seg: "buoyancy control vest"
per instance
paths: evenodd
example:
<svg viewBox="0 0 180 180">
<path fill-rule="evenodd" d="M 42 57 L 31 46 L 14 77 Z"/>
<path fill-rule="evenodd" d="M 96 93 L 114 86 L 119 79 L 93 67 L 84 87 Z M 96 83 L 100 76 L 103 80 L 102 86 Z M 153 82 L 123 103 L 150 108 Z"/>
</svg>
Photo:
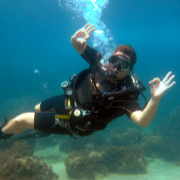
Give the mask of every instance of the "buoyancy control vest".
<svg viewBox="0 0 180 180">
<path fill-rule="evenodd" d="M 75 119 L 79 119 L 85 115 L 90 115 L 91 113 L 95 113 L 99 110 L 105 109 L 110 104 L 112 100 L 116 99 L 127 98 L 131 97 L 128 95 L 133 95 L 137 101 L 139 99 L 139 95 L 142 94 L 145 100 L 145 107 L 147 103 L 146 99 L 142 92 L 146 89 L 141 80 L 136 78 L 136 74 L 132 73 L 126 77 L 123 81 L 115 81 L 112 79 L 108 79 L 105 75 L 105 70 L 98 62 L 96 65 L 92 66 L 88 69 L 86 69 L 77 75 L 73 75 L 73 77 L 68 81 L 63 82 L 61 85 L 65 92 L 66 97 L 65 104 L 65 108 L 70 111 L 71 116 Z"/>
</svg>

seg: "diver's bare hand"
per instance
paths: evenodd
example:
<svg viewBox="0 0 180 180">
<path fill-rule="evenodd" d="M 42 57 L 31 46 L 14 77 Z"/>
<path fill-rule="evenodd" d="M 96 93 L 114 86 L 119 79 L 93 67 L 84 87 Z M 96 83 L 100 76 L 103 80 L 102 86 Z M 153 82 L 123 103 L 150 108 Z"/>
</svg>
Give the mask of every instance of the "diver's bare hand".
<svg viewBox="0 0 180 180">
<path fill-rule="evenodd" d="M 153 98 L 160 100 L 161 96 L 162 97 L 166 90 L 170 89 L 176 82 L 174 81 L 172 83 L 173 78 L 174 79 L 175 75 L 171 75 L 172 72 L 168 72 L 167 74 L 161 82 L 159 78 L 155 78 L 151 81 L 149 82 L 150 88 L 151 93 Z"/>
<path fill-rule="evenodd" d="M 89 26 L 90 23 L 87 23 L 84 27 L 76 32 L 71 38 L 71 42 L 72 46 L 76 49 L 79 54 L 82 54 L 84 51 L 86 47 L 86 41 L 90 38 L 90 34 L 95 30 L 94 25 Z"/>
</svg>

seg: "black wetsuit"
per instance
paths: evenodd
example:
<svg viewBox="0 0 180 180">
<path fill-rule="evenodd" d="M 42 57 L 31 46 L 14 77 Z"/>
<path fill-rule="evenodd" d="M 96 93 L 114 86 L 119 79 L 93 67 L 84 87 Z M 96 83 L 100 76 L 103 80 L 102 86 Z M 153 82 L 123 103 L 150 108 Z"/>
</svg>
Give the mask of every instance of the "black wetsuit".
<svg viewBox="0 0 180 180">
<path fill-rule="evenodd" d="M 137 110 L 141 110 L 138 101 L 137 103 L 138 97 L 132 92 L 122 96 L 122 97 L 117 99 L 111 100 L 104 99 L 100 100 L 101 104 L 104 102 L 104 106 L 100 105 L 98 111 L 93 112 L 88 115 L 83 116 L 79 121 L 74 121 L 72 117 L 70 120 L 64 120 L 59 123 L 55 120 L 55 115 L 59 114 L 62 115 L 69 115 L 70 111 L 65 108 L 65 95 L 53 97 L 46 100 L 42 102 L 40 107 L 41 113 L 35 113 L 34 129 L 51 133 L 66 135 L 73 133 L 82 136 L 86 136 L 91 134 L 96 131 L 106 128 L 107 124 L 119 117 L 125 114 L 130 117 L 131 113 Z M 94 100 L 91 95 L 100 92 L 109 92 L 113 91 L 117 89 L 119 90 L 125 86 L 128 87 L 130 86 L 129 81 L 130 75 L 125 80 L 117 82 L 106 78 L 104 71 L 97 65 L 104 56 L 88 46 L 82 55 L 82 56 L 90 65 L 89 69 L 86 72 L 76 86 L 74 93 L 75 93 L 76 101 L 84 110 L 88 109 L 92 109 L 94 105 Z M 88 127 L 86 126 L 88 123 Z"/>
</svg>

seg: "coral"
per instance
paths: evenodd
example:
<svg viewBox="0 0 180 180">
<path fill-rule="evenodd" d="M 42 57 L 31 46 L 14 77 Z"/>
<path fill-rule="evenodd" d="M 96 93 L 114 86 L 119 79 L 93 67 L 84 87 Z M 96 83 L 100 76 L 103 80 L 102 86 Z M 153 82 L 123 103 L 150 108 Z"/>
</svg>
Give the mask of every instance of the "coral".
<svg viewBox="0 0 180 180">
<path fill-rule="evenodd" d="M 10 148 L 10 152 L 14 153 L 19 157 L 29 156 L 33 155 L 34 146 L 33 148 L 32 148 L 27 141 L 20 141 L 22 142 L 18 141 L 16 141 L 13 143 L 13 147 Z"/>
<path fill-rule="evenodd" d="M 77 151 L 71 152 L 66 160 L 65 159 L 66 170 L 68 174 L 69 178 L 76 179 L 95 179 L 95 176 L 97 172 L 106 175 L 107 171 L 107 169 L 106 165 L 104 165 L 101 157 L 102 155 L 102 153 L 100 154 L 96 152 L 92 152 L 88 150 L 82 150 L 78 152 Z"/>
<path fill-rule="evenodd" d="M 116 146 L 112 147 L 105 147 L 103 146 L 97 151 L 82 150 L 78 152 L 71 152 L 66 160 L 65 159 L 66 170 L 70 178 L 83 179 L 95 179 L 96 175 L 100 174 L 104 176 L 108 175 L 109 172 L 129 174 L 132 174 L 145 173 L 147 164 L 147 162 L 144 157 L 143 151 L 140 147 L 136 146 L 127 147 L 121 148 Z"/>
<path fill-rule="evenodd" d="M 66 152 L 68 153 L 74 151 L 78 151 L 83 149 L 87 149 L 92 150 L 96 149 L 100 146 L 104 144 L 105 144 L 105 140 L 103 138 L 96 135 L 91 135 L 93 136 L 85 137 L 78 137 L 78 139 L 76 140 L 72 138 L 69 138 L 69 137 L 64 140 L 61 144 L 59 148 L 60 151 Z"/>
<path fill-rule="evenodd" d="M 142 147 L 144 151 L 146 156 L 153 158 L 160 158 L 166 161 L 173 161 L 178 163 L 180 160 L 180 145 L 178 141 L 177 137 L 179 132 L 175 132 L 172 130 L 168 128 L 167 128 L 165 124 L 162 130 L 162 127 L 157 127 L 156 131 L 157 130 L 160 129 L 154 134 L 147 134 L 135 129 L 119 128 L 115 128 L 109 133 L 110 137 L 110 144 L 112 145 L 116 145 L 122 147 L 124 147 L 134 145 L 138 145 Z M 174 111 L 170 117 L 173 119 L 177 118 L 179 116 L 176 109 L 176 111 Z M 163 129 L 165 128 L 168 130 L 164 130 L 167 134 L 164 134 Z M 165 131 L 171 131 L 168 133 Z M 173 126 L 175 125 L 170 125 Z"/>
<path fill-rule="evenodd" d="M 109 172 L 121 173 L 128 174 L 132 174 L 145 173 L 147 164 L 147 162 L 144 157 L 144 153 L 141 147 L 136 145 L 132 145 L 134 146 L 119 148 L 121 147 L 115 147 L 117 146 L 105 148 L 106 153 L 104 154 L 103 154 L 102 158 L 105 159 L 106 166 L 108 167 Z"/>
<path fill-rule="evenodd" d="M 15 180 L 13 179 L 24 180 L 24 179 L 28 180 L 32 179 L 37 180 L 49 180 L 54 179 L 52 180 L 59 179 L 57 175 L 53 173 L 52 168 L 48 166 L 42 161 L 38 158 L 32 156 L 33 150 L 29 149 L 29 145 L 25 142 L 15 142 L 12 148 L 8 149 L 4 150 L 6 151 L 0 150 L 0 174 L 1 180 Z"/>
<path fill-rule="evenodd" d="M 180 130 L 179 132 L 180 126 L 180 106 L 179 106 L 173 110 L 168 116 L 159 120 L 158 125 L 157 123 L 154 127 L 154 133 L 162 138 L 162 142 L 164 147 L 162 147 L 163 151 L 162 153 L 164 156 L 163 158 L 166 160 L 180 162 L 180 146 L 179 142 L 180 136 Z"/>
<path fill-rule="evenodd" d="M 138 144 L 140 143 L 142 138 L 144 134 L 144 133 L 140 131 L 135 129 L 119 128 L 114 128 L 110 133 L 110 144 L 112 145 L 121 146 L 119 147 L 125 146 L 129 146 L 133 145 Z"/>
<path fill-rule="evenodd" d="M 141 146 L 143 149 L 145 153 L 145 155 L 154 158 L 160 158 L 167 161 L 177 161 L 179 159 L 180 161 L 180 158 L 178 158 L 180 150 L 180 146 L 178 142 L 174 141 L 170 141 L 172 140 L 159 136 L 155 135 L 145 135 L 142 139 Z M 175 148 L 174 144 L 177 144 Z"/>
<path fill-rule="evenodd" d="M 59 150 L 63 152 L 67 152 L 68 153 L 72 151 L 78 151 L 85 148 L 83 147 L 85 146 L 84 141 L 81 141 L 79 137 L 77 140 L 76 140 L 72 138 L 66 138 L 60 145 Z"/>
<path fill-rule="evenodd" d="M 48 166 L 42 161 L 41 162 L 38 158 L 32 157 L 17 158 L 16 156 L 8 156 L 10 157 L 6 157 L 6 161 L 2 162 L 1 160 L 0 169 L 0 176 L 2 180 L 15 180 L 13 179 L 24 180 L 24 179 L 28 180 L 32 179 L 37 180 L 45 180 L 58 179 L 58 176 L 56 175 L 52 172 L 52 168 Z"/>
<path fill-rule="evenodd" d="M 154 133 L 159 135 L 167 137 L 171 139 L 171 138 L 179 140 L 180 138 L 180 130 L 179 132 L 180 126 L 180 106 L 179 106 L 173 110 L 172 113 L 171 113 L 166 117 L 159 120 L 158 125 L 157 123 L 154 127 Z"/>
<path fill-rule="evenodd" d="M 0 148 L 1 150 L 10 149 L 13 145 L 14 144 L 10 141 L 6 141 L 2 140 L 0 142 Z"/>
</svg>

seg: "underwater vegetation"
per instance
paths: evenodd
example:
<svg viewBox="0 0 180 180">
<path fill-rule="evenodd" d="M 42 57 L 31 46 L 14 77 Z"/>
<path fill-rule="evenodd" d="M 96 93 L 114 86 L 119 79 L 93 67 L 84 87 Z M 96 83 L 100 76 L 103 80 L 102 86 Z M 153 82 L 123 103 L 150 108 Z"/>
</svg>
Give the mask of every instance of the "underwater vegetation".
<svg viewBox="0 0 180 180">
<path fill-rule="evenodd" d="M 109 143 L 114 146 L 114 145 L 122 147 L 123 146 L 129 146 L 137 144 L 140 144 L 142 140 L 142 138 L 144 135 L 145 134 L 141 131 L 135 129 L 123 128 L 115 128 L 111 130 L 109 134 L 110 136 L 110 141 Z"/>
<path fill-rule="evenodd" d="M 180 166 L 180 142 L 179 144 L 180 136 L 180 106 L 178 106 L 167 116 L 166 117 L 159 120 L 158 125 L 157 123 L 154 127 L 154 133 L 161 137 L 163 140 L 166 146 L 164 147 L 164 151 L 166 151 L 166 159 L 168 156 L 168 160 L 177 161 Z M 168 148 L 168 152 L 167 150 Z"/>
<path fill-rule="evenodd" d="M 30 141 L 14 142 L 0 141 L 0 180 L 12 180 L 16 179 L 21 180 L 28 180 L 32 179 L 37 180 L 48 180 L 52 179 L 54 180 L 59 179 L 57 175 L 53 173 L 52 168 L 46 165 L 42 160 L 52 162 L 56 162 L 64 160 L 59 156 L 50 156 L 38 158 L 33 156 L 34 148 L 36 145 L 36 149 L 41 149 L 58 145 L 60 144 L 59 150 L 69 153 L 69 156 L 65 160 L 66 169 L 67 173 L 71 179 L 94 179 L 98 176 L 106 176 L 110 173 L 133 174 L 141 174 L 146 173 L 147 163 L 145 157 L 156 158 L 160 158 L 166 161 L 172 162 L 179 166 L 180 166 L 180 145 L 179 141 L 180 137 L 180 105 L 171 112 L 167 117 L 160 119 L 154 127 L 154 132 L 151 134 L 144 133 L 138 129 L 123 127 L 110 128 L 109 131 L 99 133 L 95 133 L 88 137 L 80 137 L 76 140 L 72 138 L 63 136 L 50 136 L 47 138 L 38 139 Z"/>
<path fill-rule="evenodd" d="M 88 137 L 78 137 L 78 139 L 76 140 L 72 138 L 68 138 L 64 139 L 60 145 L 59 150 L 63 152 L 67 152 L 68 153 L 72 151 L 78 151 L 83 149 L 87 149 L 92 150 L 96 149 L 100 146 L 105 145 L 103 144 L 107 144 L 107 143 L 103 137 L 101 135 L 101 137 L 95 134 L 92 135 Z"/>
<path fill-rule="evenodd" d="M 144 154 L 142 148 L 138 146 L 124 147 L 120 148 L 122 147 L 112 146 L 113 147 L 104 146 L 95 151 L 86 150 L 76 151 L 71 152 L 68 157 L 65 161 L 66 169 L 69 178 L 76 179 L 90 179 L 94 180 L 97 175 L 101 175 L 106 176 L 111 172 L 115 173 L 130 174 L 137 174 L 141 173 L 142 174 L 146 172 L 147 162 L 144 157 Z"/>
<path fill-rule="evenodd" d="M 167 139 L 166 139 L 163 137 L 155 135 L 145 135 L 142 139 L 142 143 L 140 144 L 144 151 L 146 156 L 153 158 L 160 158 L 166 161 L 169 161 L 179 163 L 180 161 L 180 147 L 178 143 L 177 146 L 174 140 L 173 142 L 172 142 Z M 179 150 L 175 152 L 175 147 L 176 146 L 176 151 L 177 149 Z"/>
<path fill-rule="evenodd" d="M 169 139 L 174 139 L 179 140 L 180 138 L 180 106 L 179 106 L 173 110 L 167 117 L 160 119 L 156 125 L 154 127 L 154 133 L 158 135 L 160 135 Z"/>
<path fill-rule="evenodd" d="M 177 139 L 175 138 L 171 138 L 171 139 L 167 136 L 163 136 L 159 134 L 150 134 L 144 133 L 138 130 L 129 129 L 123 128 L 118 128 L 120 132 L 117 132 L 117 128 L 115 128 L 114 131 L 115 132 L 113 135 L 113 129 L 110 133 L 110 142 L 108 142 L 112 145 L 116 145 L 120 147 L 125 147 L 133 145 L 138 145 L 144 150 L 145 156 L 152 158 L 160 158 L 166 161 L 169 161 L 174 162 L 179 164 L 180 160 L 180 144 L 179 144 Z"/>
<path fill-rule="evenodd" d="M 158 124 L 154 127 L 154 133 L 150 134 L 144 133 L 140 130 L 130 128 L 120 127 L 116 127 L 111 130 L 106 134 L 106 138 L 101 134 L 97 134 L 87 138 L 78 138 L 78 140 L 70 139 L 64 139 L 60 146 L 60 151 L 64 151 L 70 153 L 67 159 L 65 160 L 66 170 L 70 178 L 83 179 L 94 179 L 99 174 L 105 176 L 109 173 L 137 174 L 146 172 L 147 162 L 144 157 L 144 155 L 153 159 L 156 158 L 160 158 L 166 161 L 175 163 L 176 165 L 180 166 L 180 145 L 179 141 L 180 137 L 180 113 L 180 107 L 176 107 L 167 117 L 161 119 Z"/>
<path fill-rule="evenodd" d="M 10 149 L 0 150 L 0 179 L 3 180 L 32 180 L 30 179 L 37 180 L 54 180 L 59 179 L 57 175 L 53 173 L 52 168 L 50 167 L 38 158 L 32 155 L 33 151 L 29 148 L 29 144 L 26 142 L 20 142 L 16 141 Z"/>
</svg>

